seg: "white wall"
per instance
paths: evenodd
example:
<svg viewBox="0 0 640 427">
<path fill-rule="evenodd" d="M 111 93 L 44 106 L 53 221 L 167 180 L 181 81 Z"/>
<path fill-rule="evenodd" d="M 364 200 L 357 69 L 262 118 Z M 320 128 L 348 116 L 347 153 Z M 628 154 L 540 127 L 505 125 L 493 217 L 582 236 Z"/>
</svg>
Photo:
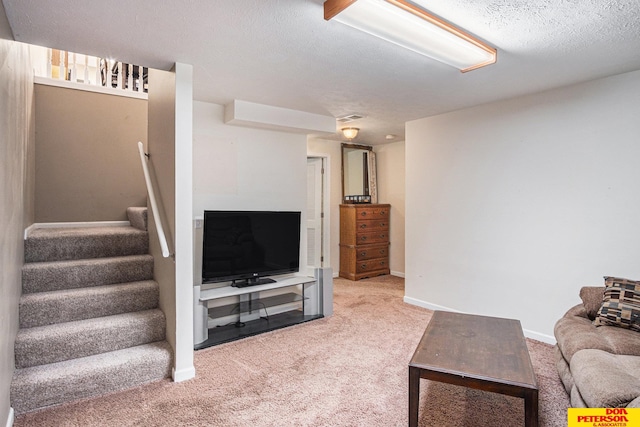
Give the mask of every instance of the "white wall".
<svg viewBox="0 0 640 427">
<path fill-rule="evenodd" d="M 194 121 L 193 144 L 193 217 L 202 217 L 204 210 L 255 210 L 302 211 L 301 265 L 306 258 L 306 234 L 304 228 L 306 217 L 306 135 L 236 126 L 223 124 L 224 106 L 196 101 L 193 105 Z M 201 229 L 196 231 L 194 250 L 194 284 L 201 283 Z"/>
<path fill-rule="evenodd" d="M 0 425 L 11 425 L 13 412 L 10 408 L 10 386 L 14 370 L 14 343 L 18 328 L 18 303 L 21 292 L 21 270 L 24 258 L 23 229 L 33 222 L 33 197 L 34 193 L 33 172 L 34 157 L 33 148 L 35 136 L 33 94 L 33 81 L 28 45 L 0 39 Z M 0 3 L 0 20 L 5 16 Z M 0 37 L 5 33 L 0 30 Z"/>
<path fill-rule="evenodd" d="M 640 75 L 638 71 L 565 88 L 410 122 L 406 126 L 406 300 L 417 304 L 441 306 L 461 311 L 521 319 L 530 336 L 551 340 L 554 323 L 569 308 L 579 302 L 578 291 L 582 285 L 601 285 L 604 274 L 640 279 L 640 230 L 637 213 L 640 209 L 639 182 L 640 136 Z"/>
<path fill-rule="evenodd" d="M 373 149 L 376 154 L 378 199 L 379 203 L 387 203 L 391 205 L 390 214 L 390 237 L 389 262 L 391 274 L 401 277 L 405 277 L 405 141 L 391 143 L 374 146 Z"/>
</svg>

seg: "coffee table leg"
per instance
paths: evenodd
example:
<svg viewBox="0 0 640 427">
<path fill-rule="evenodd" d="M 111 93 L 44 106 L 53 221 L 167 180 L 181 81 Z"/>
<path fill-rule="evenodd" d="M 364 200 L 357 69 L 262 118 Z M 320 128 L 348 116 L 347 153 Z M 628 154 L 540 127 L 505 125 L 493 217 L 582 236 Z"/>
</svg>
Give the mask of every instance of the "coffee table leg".
<svg viewBox="0 0 640 427">
<path fill-rule="evenodd" d="M 420 369 L 415 367 L 410 366 L 409 369 L 409 427 L 418 427 L 419 396 L 420 378 Z"/>
<path fill-rule="evenodd" d="M 532 390 L 526 393 L 524 398 L 525 402 L 525 427 L 538 427 L 538 390 Z"/>
</svg>

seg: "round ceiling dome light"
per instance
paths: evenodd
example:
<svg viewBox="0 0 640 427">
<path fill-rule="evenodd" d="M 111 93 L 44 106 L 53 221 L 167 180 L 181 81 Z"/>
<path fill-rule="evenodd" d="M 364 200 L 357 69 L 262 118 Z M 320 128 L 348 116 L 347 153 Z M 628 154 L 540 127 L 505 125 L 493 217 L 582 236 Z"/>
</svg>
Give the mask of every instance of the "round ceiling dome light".
<svg viewBox="0 0 640 427">
<path fill-rule="evenodd" d="M 343 134 L 346 139 L 350 140 L 354 139 L 357 135 L 359 131 L 359 128 L 351 127 L 345 127 L 347 128 L 342 128 L 341 130 Z"/>
</svg>

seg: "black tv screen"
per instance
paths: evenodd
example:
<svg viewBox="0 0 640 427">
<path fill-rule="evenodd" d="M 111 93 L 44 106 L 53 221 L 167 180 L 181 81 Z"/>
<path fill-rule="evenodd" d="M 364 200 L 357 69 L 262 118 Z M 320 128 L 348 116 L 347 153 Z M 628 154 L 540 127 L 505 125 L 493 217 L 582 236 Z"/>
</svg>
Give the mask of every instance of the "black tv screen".
<svg viewBox="0 0 640 427">
<path fill-rule="evenodd" d="M 234 281 L 237 286 L 246 286 L 269 282 L 269 280 L 259 280 L 260 277 L 297 272 L 299 267 L 301 212 L 267 211 L 204 211 L 202 278 L 203 283 Z"/>
</svg>

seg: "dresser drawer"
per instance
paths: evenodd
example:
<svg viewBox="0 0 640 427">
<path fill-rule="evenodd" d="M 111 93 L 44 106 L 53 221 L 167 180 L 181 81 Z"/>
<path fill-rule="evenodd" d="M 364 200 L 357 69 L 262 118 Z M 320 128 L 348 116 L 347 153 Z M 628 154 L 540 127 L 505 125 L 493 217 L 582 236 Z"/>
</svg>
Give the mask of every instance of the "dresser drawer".
<svg viewBox="0 0 640 427">
<path fill-rule="evenodd" d="M 377 231 L 363 232 L 358 232 L 356 236 L 356 245 L 360 245 L 378 243 L 384 243 L 389 241 L 389 236 L 388 231 L 384 230 Z"/>
<path fill-rule="evenodd" d="M 372 271 L 388 269 L 388 258 L 381 258 L 379 259 L 374 259 L 362 261 L 358 261 L 356 264 L 356 274 L 370 272 Z"/>
<path fill-rule="evenodd" d="M 377 258 L 388 258 L 388 244 L 375 246 L 359 247 L 355 248 L 356 258 L 357 261 L 362 261 Z"/>
<path fill-rule="evenodd" d="M 389 218 L 389 207 L 358 207 L 357 210 L 357 220 L 368 219 L 385 218 L 385 219 Z"/>
<path fill-rule="evenodd" d="M 379 218 L 375 219 L 359 220 L 356 223 L 356 232 L 376 231 L 381 230 L 387 231 L 389 227 L 389 223 L 388 218 Z"/>
</svg>

